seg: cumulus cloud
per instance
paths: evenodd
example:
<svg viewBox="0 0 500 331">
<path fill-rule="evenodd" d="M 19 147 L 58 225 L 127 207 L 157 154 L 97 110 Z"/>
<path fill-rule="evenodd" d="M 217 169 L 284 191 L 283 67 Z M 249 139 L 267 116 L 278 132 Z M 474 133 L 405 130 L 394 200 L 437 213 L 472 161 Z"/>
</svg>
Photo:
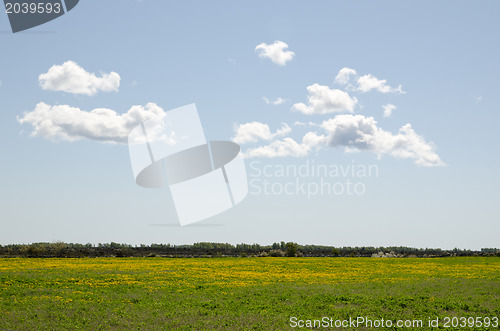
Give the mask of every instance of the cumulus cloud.
<svg viewBox="0 0 500 331">
<path fill-rule="evenodd" d="M 342 85 L 349 85 L 351 80 L 352 75 L 353 76 L 356 76 L 357 74 L 355 70 L 350 68 L 345 67 L 340 70 L 335 78 L 335 82 Z"/>
<path fill-rule="evenodd" d="M 271 140 L 277 137 L 286 136 L 291 132 L 291 128 L 285 123 L 282 123 L 282 127 L 273 133 L 270 129 L 268 124 L 257 122 L 252 122 L 238 125 L 235 129 L 236 134 L 232 139 L 234 142 L 239 144 L 252 143 L 256 142 L 260 140 Z"/>
<path fill-rule="evenodd" d="M 370 91 L 375 90 L 381 93 L 398 93 L 402 94 L 406 93 L 402 88 L 402 84 L 395 88 L 388 85 L 387 80 L 383 79 L 379 79 L 374 76 L 370 74 L 359 76 L 355 70 L 350 68 L 345 67 L 340 70 L 335 78 L 335 83 L 345 86 L 350 90 L 353 90 L 365 93 Z"/>
<path fill-rule="evenodd" d="M 50 68 L 47 73 L 39 75 L 39 84 L 43 90 L 60 91 L 76 94 L 81 94 L 91 96 L 95 94 L 99 91 L 107 92 L 118 91 L 121 79 L 118 73 L 114 72 L 106 73 L 102 73 L 101 77 L 97 77 L 94 73 L 90 73 L 81 67 L 76 63 L 72 61 L 68 61 L 60 65 L 55 65 Z"/>
<path fill-rule="evenodd" d="M 350 96 L 347 92 L 337 89 L 331 89 L 327 86 L 316 84 L 306 87 L 309 94 L 308 98 L 308 104 L 301 103 L 297 103 L 293 105 L 292 109 L 308 115 L 315 114 L 323 114 L 343 112 L 353 112 L 358 102 L 357 98 Z"/>
<path fill-rule="evenodd" d="M 405 93 L 402 89 L 402 85 L 400 85 L 396 88 L 390 87 L 392 86 L 387 85 L 387 80 L 383 79 L 383 80 L 378 79 L 370 74 L 359 77 L 357 81 L 358 85 L 358 90 L 362 92 L 367 92 L 372 90 L 376 90 L 382 93 L 389 93 L 391 92 L 404 94 Z"/>
<path fill-rule="evenodd" d="M 310 131 L 306 133 L 300 143 L 289 137 L 274 139 L 279 136 L 271 134 L 266 124 L 259 123 L 260 127 L 264 129 L 262 134 L 257 130 L 252 131 L 254 135 L 262 136 L 270 142 L 262 146 L 250 148 L 243 152 L 243 156 L 247 158 L 259 157 L 268 158 L 292 156 L 297 157 L 304 157 L 313 151 L 328 147 L 343 147 L 346 152 L 365 151 L 376 154 L 379 158 L 386 155 L 402 159 L 412 159 L 417 165 L 429 167 L 445 165 L 435 151 L 433 144 L 427 142 L 413 130 L 409 123 L 399 129 L 398 133 L 394 134 L 379 128 L 374 118 L 361 115 L 344 114 L 311 126 L 315 126 L 323 132 Z M 259 128 L 254 123 L 248 123 L 253 125 L 255 129 Z M 245 125 L 241 126 L 250 130 L 250 126 Z M 255 138 L 251 142 L 255 142 L 259 139 Z"/>
<path fill-rule="evenodd" d="M 391 104 L 387 104 L 382 106 L 384 110 L 383 115 L 386 118 L 390 117 L 392 115 L 393 109 L 394 111 L 397 107 L 395 105 Z"/>
<path fill-rule="evenodd" d="M 393 134 L 378 127 L 376 122 L 373 117 L 366 117 L 362 115 L 339 115 L 334 118 L 323 122 L 321 126 L 327 133 L 327 144 L 332 147 L 345 147 L 350 149 L 363 150 L 375 153 L 380 157 L 385 154 L 398 158 L 413 159 L 417 165 L 424 166 L 440 166 L 444 165 L 440 158 L 436 153 L 432 144 L 428 143 L 414 131 L 409 123 L 400 128 L 398 134 Z"/>
<path fill-rule="evenodd" d="M 291 51 L 287 50 L 288 46 L 285 42 L 278 40 L 271 44 L 262 43 L 256 46 L 255 50 L 259 53 L 259 57 L 264 58 L 269 58 L 273 62 L 281 66 L 285 66 L 287 62 L 292 60 L 295 55 L 295 53 Z"/>
<path fill-rule="evenodd" d="M 274 101 L 269 99 L 270 98 L 264 97 L 262 98 L 266 104 L 276 105 L 280 105 L 286 102 L 286 99 L 284 99 L 280 97 L 276 98 Z"/>
<path fill-rule="evenodd" d="M 113 110 L 102 108 L 98 108 L 89 112 L 73 107 L 66 105 L 60 105 L 52 106 L 42 102 L 37 105 L 33 111 L 25 113 L 23 117 L 18 117 L 18 122 L 22 124 L 28 124 L 32 126 L 31 136 L 41 137 L 52 140 L 73 141 L 85 139 L 93 140 L 101 142 L 126 144 L 128 139 L 128 135 L 132 129 L 146 120 L 163 118 L 165 114 L 163 109 L 153 103 L 149 103 L 144 106 L 133 106 L 125 114 L 119 114 Z M 173 144 L 176 135 L 170 132 L 168 137 L 157 137 L 154 139 L 164 139 Z"/>
</svg>

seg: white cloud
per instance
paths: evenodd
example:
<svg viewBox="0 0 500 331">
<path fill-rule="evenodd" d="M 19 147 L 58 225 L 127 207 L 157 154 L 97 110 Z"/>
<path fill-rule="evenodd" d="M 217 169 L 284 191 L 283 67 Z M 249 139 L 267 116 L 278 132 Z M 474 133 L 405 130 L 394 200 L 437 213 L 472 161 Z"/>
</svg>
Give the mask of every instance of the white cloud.
<svg viewBox="0 0 500 331">
<path fill-rule="evenodd" d="M 338 115 L 333 118 L 310 126 L 316 126 L 324 132 L 320 134 L 313 131 L 307 132 L 300 143 L 289 137 L 274 140 L 278 135 L 272 135 L 269 130 L 267 124 L 258 123 L 262 128 L 267 129 L 259 136 L 264 136 L 263 140 L 272 140 L 268 145 L 250 148 L 243 152 L 243 156 L 247 158 L 258 157 L 268 158 L 292 156 L 297 157 L 306 157 L 310 152 L 327 147 L 343 147 L 346 152 L 368 151 L 378 155 L 379 158 L 385 155 L 403 159 L 412 159 L 418 166 L 443 166 L 444 164 L 436 153 L 432 143 L 428 143 L 414 131 L 409 123 L 400 128 L 397 134 L 393 134 L 378 127 L 373 117 L 366 117 L 362 115 L 346 115 Z M 300 121 L 297 125 L 305 125 Z M 257 131 L 252 131 L 255 135 Z M 253 142 L 258 140 L 253 138 Z"/>
<path fill-rule="evenodd" d="M 358 102 L 357 98 L 349 96 L 347 92 L 336 89 L 331 89 L 327 86 L 323 86 L 316 83 L 306 88 L 309 93 L 308 100 L 308 105 L 301 103 L 294 104 L 292 109 L 296 110 L 308 115 L 313 114 L 323 114 L 343 112 L 353 112 L 354 109 Z"/>
<path fill-rule="evenodd" d="M 405 93 L 402 89 L 402 85 L 400 85 L 396 88 L 390 87 L 392 86 L 387 85 L 387 79 L 380 80 L 370 74 L 364 75 L 358 78 L 357 82 L 358 84 L 358 90 L 362 92 L 367 92 L 372 90 L 376 90 L 382 93 L 389 93 L 391 92 L 404 94 Z"/>
<path fill-rule="evenodd" d="M 241 124 L 235 128 L 236 135 L 231 139 L 235 142 L 239 144 L 251 143 L 256 142 L 260 140 L 271 140 L 277 137 L 286 136 L 291 132 L 291 128 L 285 123 L 282 123 L 282 127 L 276 131 L 277 132 L 272 133 L 268 125 L 263 123 L 257 122 L 251 122 L 249 123 Z"/>
<path fill-rule="evenodd" d="M 280 105 L 286 102 L 286 99 L 284 99 L 280 97 L 277 98 L 273 101 L 266 97 L 261 98 L 263 99 L 266 104 L 279 105 Z"/>
<path fill-rule="evenodd" d="M 276 41 L 272 44 L 262 43 L 256 46 L 255 51 L 259 51 L 259 57 L 264 58 L 269 58 L 273 62 L 281 66 L 285 66 L 287 62 L 292 60 L 295 55 L 295 53 L 291 51 L 287 50 L 288 46 L 285 42 L 281 41 Z"/>
<path fill-rule="evenodd" d="M 398 93 L 402 94 L 407 93 L 402 90 L 402 85 L 400 85 L 396 88 L 387 85 L 387 80 L 383 79 L 382 80 L 377 78 L 371 74 L 364 75 L 362 76 L 358 76 L 356 70 L 349 68 L 345 67 L 340 70 L 335 78 L 335 83 L 346 86 L 347 89 L 357 91 L 363 92 L 368 92 L 372 90 L 375 90 L 382 93 Z"/>
<path fill-rule="evenodd" d="M 50 68 L 47 73 L 41 74 L 39 77 L 39 83 L 43 90 L 61 91 L 76 94 L 81 94 L 91 96 L 95 94 L 99 91 L 107 92 L 118 91 L 121 79 L 118 73 L 114 72 L 106 73 L 102 73 L 101 77 L 97 77 L 94 73 L 90 73 L 81 67 L 76 63 L 72 61 L 68 61 L 60 65 L 55 65 Z"/>
<path fill-rule="evenodd" d="M 286 137 L 280 140 L 275 140 L 267 145 L 247 149 L 242 155 L 246 158 L 260 157 L 265 158 L 285 157 L 289 156 L 296 157 L 305 157 L 313 150 L 323 147 L 320 145 L 326 145 L 328 137 L 324 135 L 319 135 L 315 132 L 307 132 L 302 139 L 302 144 L 289 137 Z"/>
<path fill-rule="evenodd" d="M 334 147 L 340 146 L 352 149 L 369 151 L 375 153 L 380 157 L 385 154 L 398 158 L 413 159 L 417 165 L 424 166 L 442 166 L 444 164 L 434 150 L 433 146 L 425 141 L 422 137 L 415 133 L 410 124 L 403 125 L 397 134 L 393 134 L 378 127 L 376 122 L 373 117 L 366 117 L 362 115 L 339 115 L 334 118 L 323 122 L 320 126 L 325 129 L 328 135 L 327 142 L 329 146 Z"/>
<path fill-rule="evenodd" d="M 306 123 L 306 122 L 297 121 L 292 124 L 295 126 L 304 126 L 317 127 L 320 126 L 316 123 L 310 121 Z"/>
<path fill-rule="evenodd" d="M 281 140 L 277 140 L 272 142 L 268 145 L 254 148 L 247 149 L 242 155 L 246 158 L 260 157 L 265 158 L 284 157 L 288 156 L 301 157 L 307 156 L 311 148 L 311 147 L 305 144 L 300 144 L 291 138 L 287 137 Z"/>
<path fill-rule="evenodd" d="M 303 137 L 302 141 L 304 142 L 302 143 L 310 147 L 319 147 L 326 144 L 328 141 L 328 137 L 325 135 L 318 135 L 317 132 L 307 132 Z"/>
<path fill-rule="evenodd" d="M 390 117 L 392 115 L 393 109 L 394 111 L 397 107 L 395 105 L 391 104 L 387 104 L 382 106 L 384 110 L 383 115 L 386 118 Z"/>
<path fill-rule="evenodd" d="M 345 67 L 340 70 L 335 78 L 335 82 L 342 85 L 347 85 L 349 84 L 351 80 L 351 76 L 356 76 L 357 74 L 355 70 L 350 68 Z"/>
<path fill-rule="evenodd" d="M 101 108 L 95 109 L 89 112 L 73 107 L 66 105 L 59 105 L 53 106 L 43 103 L 39 103 L 33 111 L 24 114 L 22 118 L 18 118 L 19 123 L 31 125 L 33 129 L 30 136 L 38 136 L 52 140 L 75 141 L 85 139 L 111 143 L 121 143 L 126 144 L 128 139 L 128 135 L 132 129 L 144 121 L 155 118 L 160 119 L 166 114 L 163 109 L 153 103 L 149 103 L 144 106 L 134 106 L 129 109 L 127 113 L 121 114 L 109 109 Z M 154 139 L 167 139 L 171 144 L 176 136 L 172 134 L 167 137 L 157 137 Z"/>
</svg>

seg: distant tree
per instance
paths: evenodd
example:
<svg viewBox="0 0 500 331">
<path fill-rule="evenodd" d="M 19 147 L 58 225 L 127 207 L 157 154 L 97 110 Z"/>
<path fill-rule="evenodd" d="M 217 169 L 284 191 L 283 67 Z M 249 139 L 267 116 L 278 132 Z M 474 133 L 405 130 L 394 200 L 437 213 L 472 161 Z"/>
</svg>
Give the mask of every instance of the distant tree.
<svg viewBox="0 0 500 331">
<path fill-rule="evenodd" d="M 297 244 L 292 242 L 288 242 L 287 244 L 286 242 L 286 256 L 291 257 L 295 257 L 297 254 L 298 245 Z"/>
<path fill-rule="evenodd" d="M 332 250 L 332 254 L 335 258 L 336 257 L 340 256 L 340 250 L 337 248 L 333 248 Z"/>
</svg>

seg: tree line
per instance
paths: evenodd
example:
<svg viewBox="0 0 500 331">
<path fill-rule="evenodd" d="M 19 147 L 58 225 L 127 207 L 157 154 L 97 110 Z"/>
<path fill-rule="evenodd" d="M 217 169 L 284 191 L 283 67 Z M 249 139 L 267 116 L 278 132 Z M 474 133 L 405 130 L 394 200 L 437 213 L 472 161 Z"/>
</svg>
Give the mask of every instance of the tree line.
<svg viewBox="0 0 500 331">
<path fill-rule="evenodd" d="M 292 242 L 281 241 L 271 245 L 249 244 L 238 244 L 203 242 L 186 245 L 156 244 L 146 245 L 133 245 L 117 243 L 82 244 L 61 242 L 22 244 L 0 245 L 0 257 L 39 257 L 43 258 L 60 257 L 76 258 L 81 257 L 209 257 L 282 257 L 286 256 L 291 257 L 297 256 L 302 257 L 436 257 L 459 256 L 500 256 L 500 248 L 484 248 L 479 251 L 459 249 L 445 250 L 435 248 L 387 247 L 340 247 L 316 245 L 302 245 Z"/>
</svg>

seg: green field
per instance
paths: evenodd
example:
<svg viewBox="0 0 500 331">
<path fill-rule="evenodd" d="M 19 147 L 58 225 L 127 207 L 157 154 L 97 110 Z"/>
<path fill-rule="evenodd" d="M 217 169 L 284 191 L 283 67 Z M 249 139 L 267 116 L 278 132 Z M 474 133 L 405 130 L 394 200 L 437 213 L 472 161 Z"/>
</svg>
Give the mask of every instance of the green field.
<svg viewBox="0 0 500 331">
<path fill-rule="evenodd" d="M 424 329 L 428 329 L 428 319 L 440 318 L 441 328 L 446 318 L 490 318 L 490 325 L 465 329 L 500 329 L 494 326 L 494 318 L 500 318 L 500 257 L 481 257 L 421 259 L 405 258 L 395 259 L 375 258 L 232 258 L 172 259 L 156 257 L 151 258 L 11 259 L 0 259 L 0 330 L 63 330 L 74 329 L 97 330 L 102 329 L 125 330 L 170 330 L 174 329 L 189 330 L 218 329 L 244 330 L 291 329 L 291 317 L 305 321 L 326 317 L 341 321 L 351 318 L 364 317 L 374 320 L 423 320 Z M 445 329 L 464 329 L 460 326 Z M 454 319 L 455 324 L 465 320 Z M 355 329 L 366 329 L 360 325 Z"/>
</svg>

